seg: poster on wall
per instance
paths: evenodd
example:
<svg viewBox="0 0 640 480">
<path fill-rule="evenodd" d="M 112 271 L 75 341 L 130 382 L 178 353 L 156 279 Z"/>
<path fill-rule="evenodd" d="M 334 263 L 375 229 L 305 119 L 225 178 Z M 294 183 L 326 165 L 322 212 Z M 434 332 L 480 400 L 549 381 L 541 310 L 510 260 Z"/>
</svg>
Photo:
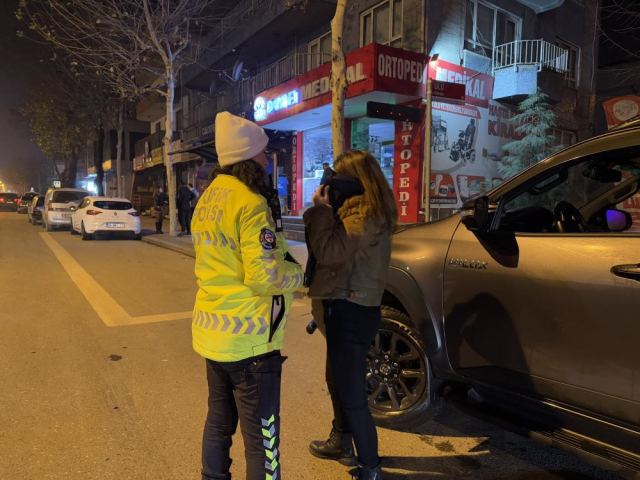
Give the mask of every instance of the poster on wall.
<svg viewBox="0 0 640 480">
<path fill-rule="evenodd" d="M 640 115 L 640 96 L 628 95 L 615 98 L 602 104 L 606 115 L 608 130 L 630 119 Z"/>
<path fill-rule="evenodd" d="M 515 114 L 514 110 L 497 102 L 488 101 L 488 109 L 472 105 L 457 105 L 437 102 L 433 102 L 432 119 L 432 149 L 431 153 L 432 171 L 430 186 L 431 204 L 443 208 L 460 209 L 463 203 L 487 192 L 503 181 L 499 166 L 504 155 L 502 147 L 510 142 L 522 138 L 515 131 L 515 126 L 509 121 Z"/>
</svg>

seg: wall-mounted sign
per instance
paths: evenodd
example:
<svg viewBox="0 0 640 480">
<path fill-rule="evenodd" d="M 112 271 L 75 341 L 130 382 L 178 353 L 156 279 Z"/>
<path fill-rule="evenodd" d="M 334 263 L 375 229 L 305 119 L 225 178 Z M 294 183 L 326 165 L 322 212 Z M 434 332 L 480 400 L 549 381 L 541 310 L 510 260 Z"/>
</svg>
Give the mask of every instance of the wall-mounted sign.
<svg viewBox="0 0 640 480">
<path fill-rule="evenodd" d="M 418 97 L 424 97 L 426 93 L 427 56 L 420 54 L 377 44 L 369 44 L 346 55 L 347 99 L 375 91 Z M 331 103 L 332 94 L 330 81 L 331 71 L 331 63 L 326 63 L 310 71 L 259 94 L 254 100 L 254 119 L 258 124 L 263 126 Z"/>
<path fill-rule="evenodd" d="M 429 77 L 438 81 L 465 85 L 465 103 L 488 109 L 489 103 L 493 95 L 494 78 L 489 75 L 441 60 L 437 60 L 429 64 Z"/>
<path fill-rule="evenodd" d="M 257 97 L 254 103 L 254 119 L 257 121 L 265 120 L 269 114 L 279 111 L 300 103 L 300 92 L 297 90 L 293 90 L 285 94 L 278 96 L 274 99 L 268 100 L 263 97 Z"/>
</svg>

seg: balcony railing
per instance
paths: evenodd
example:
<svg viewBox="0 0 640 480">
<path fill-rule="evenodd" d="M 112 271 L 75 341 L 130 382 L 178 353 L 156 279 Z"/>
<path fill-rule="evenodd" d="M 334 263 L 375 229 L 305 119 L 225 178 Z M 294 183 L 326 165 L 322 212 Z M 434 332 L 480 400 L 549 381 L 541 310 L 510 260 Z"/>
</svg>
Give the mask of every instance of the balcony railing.
<svg viewBox="0 0 640 480">
<path fill-rule="evenodd" d="M 297 53 L 284 58 L 270 65 L 264 70 L 254 77 L 254 88 L 256 94 L 286 81 L 298 75 L 305 73 L 310 70 L 330 61 L 332 55 L 323 53 Z"/>
<path fill-rule="evenodd" d="M 148 141 L 149 145 L 149 152 L 155 149 L 163 146 L 164 136 L 165 131 L 158 131 L 136 142 L 134 149 L 135 156 L 145 155 L 145 145 Z M 180 132 L 174 130 L 172 138 L 173 141 L 180 139 Z"/>
<path fill-rule="evenodd" d="M 301 53 L 288 56 L 270 65 L 253 77 L 241 80 L 223 90 L 213 98 L 204 100 L 194 107 L 194 117 L 191 124 L 186 127 L 183 132 L 183 141 L 189 141 L 201 135 L 202 128 L 209 126 L 217 113 L 223 111 L 231 111 L 248 101 L 252 101 L 256 95 L 288 80 L 330 61 L 331 55 L 320 53 Z"/>
<path fill-rule="evenodd" d="M 497 46 L 493 50 L 493 73 L 499 70 L 511 67 L 526 66 L 534 66 L 540 71 L 544 68 L 565 74 L 568 70 L 568 63 L 569 51 L 543 40 L 539 39 L 537 40 L 518 40 Z"/>
<path fill-rule="evenodd" d="M 228 12 L 225 16 L 214 23 L 210 32 L 203 40 L 207 44 L 201 53 L 203 53 L 210 49 L 217 44 L 222 42 L 226 34 L 230 31 L 237 28 L 245 19 L 254 14 L 260 6 L 269 0 L 240 0 L 233 9 Z"/>
</svg>

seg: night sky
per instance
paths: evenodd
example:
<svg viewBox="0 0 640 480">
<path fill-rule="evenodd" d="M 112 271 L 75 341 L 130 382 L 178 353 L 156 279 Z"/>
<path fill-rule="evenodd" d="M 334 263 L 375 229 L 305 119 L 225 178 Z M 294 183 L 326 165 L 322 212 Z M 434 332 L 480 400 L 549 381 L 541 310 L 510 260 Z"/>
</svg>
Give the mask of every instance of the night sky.
<svg viewBox="0 0 640 480">
<path fill-rule="evenodd" d="M 11 112 L 20 108 L 24 101 L 25 95 L 39 84 L 35 80 L 38 76 L 38 68 L 39 62 L 44 56 L 38 46 L 29 40 L 18 38 L 16 32 L 20 30 L 28 30 L 24 24 L 15 19 L 14 12 L 19 0 L 0 0 L 0 63 L 1 67 L 0 72 L 0 168 L 13 159 L 21 156 L 27 158 L 42 157 L 42 153 L 30 139 L 30 133 L 27 126 L 17 119 L 18 115 Z"/>
</svg>

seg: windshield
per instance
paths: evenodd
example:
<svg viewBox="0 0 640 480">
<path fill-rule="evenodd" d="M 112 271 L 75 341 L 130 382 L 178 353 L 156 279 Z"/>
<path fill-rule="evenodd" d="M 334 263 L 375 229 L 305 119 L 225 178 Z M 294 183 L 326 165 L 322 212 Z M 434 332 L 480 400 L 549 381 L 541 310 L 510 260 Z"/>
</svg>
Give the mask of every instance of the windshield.
<svg viewBox="0 0 640 480">
<path fill-rule="evenodd" d="M 89 192 L 64 191 L 57 191 L 53 193 L 52 200 L 53 203 L 66 203 L 73 202 L 81 200 L 89 195 Z"/>
<path fill-rule="evenodd" d="M 100 209 L 109 210 L 116 210 L 120 211 L 125 210 L 129 210 L 133 208 L 132 204 L 128 202 L 114 201 L 94 201 L 93 206 Z"/>
</svg>

